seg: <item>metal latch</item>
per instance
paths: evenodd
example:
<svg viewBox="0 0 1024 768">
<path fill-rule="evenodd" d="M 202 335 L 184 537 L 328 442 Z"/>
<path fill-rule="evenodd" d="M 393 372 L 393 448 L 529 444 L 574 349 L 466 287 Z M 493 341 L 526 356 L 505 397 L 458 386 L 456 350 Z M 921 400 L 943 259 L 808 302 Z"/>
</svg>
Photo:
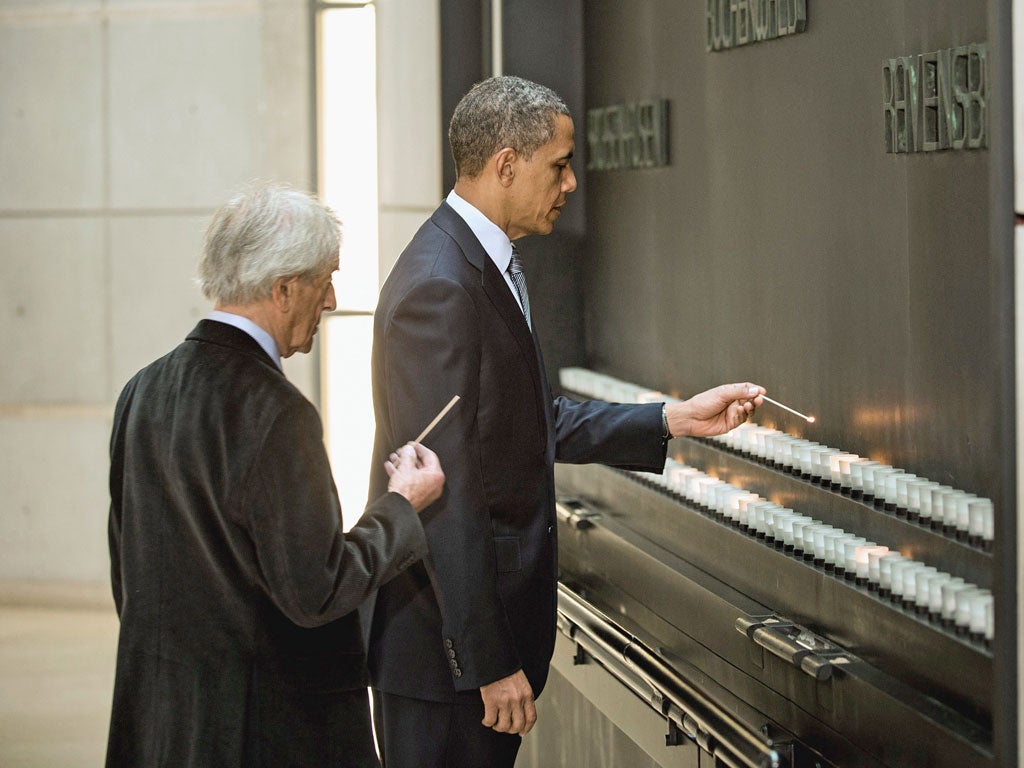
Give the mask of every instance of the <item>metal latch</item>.
<svg viewBox="0 0 1024 768">
<path fill-rule="evenodd" d="M 763 616 L 740 616 L 735 623 L 736 629 L 765 649 L 819 681 L 830 680 L 835 664 L 845 664 L 851 660 L 849 654 L 842 648 L 801 626 L 775 615 Z"/>
<path fill-rule="evenodd" d="M 600 513 L 590 510 L 581 502 L 575 499 L 563 499 L 556 502 L 556 511 L 559 519 L 577 529 L 584 529 L 594 526 L 594 520 L 600 518 Z"/>
</svg>

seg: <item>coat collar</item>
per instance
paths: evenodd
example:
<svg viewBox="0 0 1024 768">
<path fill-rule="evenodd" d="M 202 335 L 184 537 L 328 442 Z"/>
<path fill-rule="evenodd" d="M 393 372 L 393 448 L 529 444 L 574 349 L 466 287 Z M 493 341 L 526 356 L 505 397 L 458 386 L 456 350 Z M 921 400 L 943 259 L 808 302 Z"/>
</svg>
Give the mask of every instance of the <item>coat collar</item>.
<svg viewBox="0 0 1024 768">
<path fill-rule="evenodd" d="M 442 202 L 431 218 L 436 225 L 454 239 L 459 246 L 469 262 L 483 273 L 486 263 L 491 260 L 468 224 L 447 202 Z"/>
<path fill-rule="evenodd" d="M 231 348 L 237 351 L 254 357 L 280 374 L 280 370 L 274 362 L 254 338 L 243 331 L 231 325 L 214 320 L 202 319 L 187 336 L 187 340 L 200 341 Z"/>
</svg>

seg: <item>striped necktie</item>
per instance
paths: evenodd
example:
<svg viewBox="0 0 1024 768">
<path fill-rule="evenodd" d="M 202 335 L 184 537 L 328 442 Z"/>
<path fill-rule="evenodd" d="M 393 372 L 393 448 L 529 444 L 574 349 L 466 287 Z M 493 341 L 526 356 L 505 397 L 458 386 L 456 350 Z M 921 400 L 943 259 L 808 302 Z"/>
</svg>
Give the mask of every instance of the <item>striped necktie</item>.
<svg viewBox="0 0 1024 768">
<path fill-rule="evenodd" d="M 528 326 L 532 330 L 532 326 L 529 301 L 522 261 L 516 246 L 512 243 L 512 255 L 508 270 L 514 286 L 518 295 Z"/>
</svg>

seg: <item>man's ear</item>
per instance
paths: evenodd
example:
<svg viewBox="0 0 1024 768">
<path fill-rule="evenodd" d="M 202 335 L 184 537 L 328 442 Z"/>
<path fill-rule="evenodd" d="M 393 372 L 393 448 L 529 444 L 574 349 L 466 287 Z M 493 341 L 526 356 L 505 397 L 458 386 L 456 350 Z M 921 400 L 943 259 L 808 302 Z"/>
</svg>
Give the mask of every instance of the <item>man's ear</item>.
<svg viewBox="0 0 1024 768">
<path fill-rule="evenodd" d="M 498 151 L 492 159 L 499 183 L 506 187 L 510 186 L 514 178 L 516 161 L 518 157 L 517 153 L 513 148 L 507 147 Z"/>
<path fill-rule="evenodd" d="M 289 312 L 293 305 L 297 286 L 298 276 L 287 276 L 277 278 L 274 282 L 271 289 L 271 298 L 277 308 L 283 312 Z"/>
</svg>

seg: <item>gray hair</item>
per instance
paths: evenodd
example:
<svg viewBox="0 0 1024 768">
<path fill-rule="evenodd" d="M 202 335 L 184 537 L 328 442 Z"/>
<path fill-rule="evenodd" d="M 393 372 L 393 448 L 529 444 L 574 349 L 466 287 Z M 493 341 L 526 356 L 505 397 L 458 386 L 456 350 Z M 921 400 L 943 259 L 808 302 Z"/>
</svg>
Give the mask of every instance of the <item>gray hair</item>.
<svg viewBox="0 0 1024 768">
<path fill-rule="evenodd" d="M 246 305 L 267 297 L 277 278 L 295 276 L 308 279 L 333 268 L 341 243 L 341 223 L 333 212 L 309 195 L 284 184 L 261 182 L 236 195 L 216 212 L 206 231 L 203 253 L 198 266 L 198 282 L 206 298 L 225 305 Z"/>
<path fill-rule="evenodd" d="M 504 147 L 510 147 L 527 159 L 538 149 L 550 141 L 554 136 L 556 115 L 570 115 L 568 108 L 560 97 L 549 88 L 518 77 L 510 76 L 497 76 L 478 83 L 459 101 L 449 125 L 449 140 L 458 178 L 474 178 L 482 172 L 488 159 Z"/>
</svg>

